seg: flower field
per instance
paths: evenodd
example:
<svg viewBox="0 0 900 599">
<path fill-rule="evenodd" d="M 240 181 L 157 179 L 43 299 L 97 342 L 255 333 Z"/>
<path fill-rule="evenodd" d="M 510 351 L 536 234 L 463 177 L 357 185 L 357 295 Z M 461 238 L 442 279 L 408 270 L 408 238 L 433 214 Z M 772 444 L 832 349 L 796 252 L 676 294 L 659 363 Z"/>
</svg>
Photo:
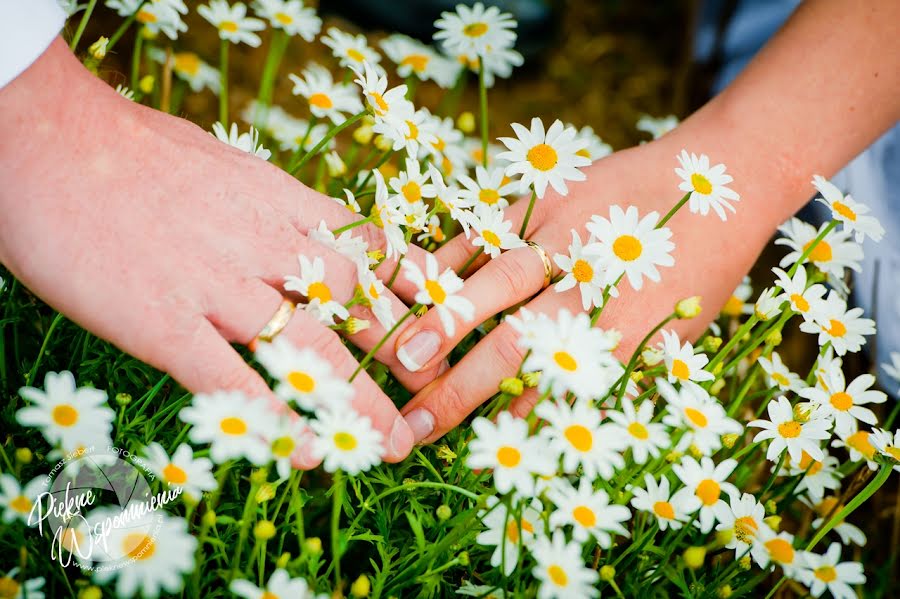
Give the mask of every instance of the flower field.
<svg viewBox="0 0 900 599">
<path fill-rule="evenodd" d="M 607 307 L 640 298 L 671 272 L 680 238 L 674 223 L 694 219 L 713 229 L 759 200 L 742 196 L 742 181 L 703 146 L 673 152 L 666 173 L 677 177 L 659 211 L 621 199 L 565 230 L 567 251 L 546 253 L 530 234 L 543 204 L 569 198 L 589 167 L 614 153 L 594 129 L 536 117 L 520 123 L 489 122 L 491 89 L 523 66 L 514 18 L 493 7 L 461 5 L 437 20 L 432 45 L 395 33 L 375 42 L 324 24 L 316 11 L 297 0 L 189 3 L 177 0 L 68 1 L 67 41 L 86 67 L 106 79 L 105 63 L 134 34 L 127 84 L 115 89 L 127 99 L 177 115 L 194 94 L 214 98 L 218 120 L 208 133 L 222 142 L 276 166 L 346 209 L 347 225 L 310 227 L 307 238 L 342 257 L 350 283 L 336 284 L 331 262 L 301 253 L 281 279 L 285 294 L 300 300 L 289 311 L 339 332 L 359 366 L 346 376 L 320 348 L 262 336 L 238 351 L 264 377 L 273 394 L 264 398 L 229 389 L 191 395 L 169 376 L 118 350 L 45 305 L 3 269 L 0 285 L 0 517 L 0 598 L 237 597 L 264 599 L 315 597 L 671 597 L 895 596 L 900 498 L 900 432 L 897 428 L 900 354 L 884 369 L 895 378 L 881 381 L 856 366 L 875 338 L 877 324 L 849 302 L 848 274 L 860 266 L 863 239 L 879 241 L 886 233 L 862 202 L 811 171 L 808 192 L 831 216 L 819 226 L 794 218 L 783 224 L 771 252 L 778 265 L 744 281 L 699 337 L 679 333 L 678 326 L 717 309 L 696 296 L 680 298 L 662 321 L 643 321 L 635 344 L 602 323 Z M 466 422 L 434 440 L 436 423 L 418 411 L 425 438 L 404 460 L 388 460 L 394 440 L 365 409 L 358 382 L 368 379 L 400 408 L 414 395 L 377 357 L 398 331 L 397 358 L 409 372 L 428 371 L 443 360 L 412 341 L 429 326 L 452 342 L 445 356 L 456 365 L 497 330 L 515 334 L 518 371 L 502 380 Z M 475 300 L 489 285 L 474 274 L 531 251 L 546 259 L 545 293 L 576 297 L 573 309 L 546 310 L 523 304 L 545 288 L 534 289 L 502 313 L 484 313 Z M 254 98 L 238 106 L 230 55 L 255 48 Z M 114 28 L 96 41 L 83 35 L 100 4 L 118 15 Z M 635 125 L 655 141 L 677 126 L 677 118 L 645 116 Z M 284 60 L 289 47 L 317 46 L 323 61 L 294 66 Z M 292 85 L 290 102 L 272 102 L 281 80 Z M 391 295 L 398 283 L 411 288 L 409 307 Z M 197 48 L 196 37 L 216 34 L 217 48 Z M 352 344 L 359 335 L 375 336 L 365 351 Z M 455 249 L 465 257 L 453 266 L 443 258 Z M 390 277 L 374 271 L 395 261 Z"/>
</svg>

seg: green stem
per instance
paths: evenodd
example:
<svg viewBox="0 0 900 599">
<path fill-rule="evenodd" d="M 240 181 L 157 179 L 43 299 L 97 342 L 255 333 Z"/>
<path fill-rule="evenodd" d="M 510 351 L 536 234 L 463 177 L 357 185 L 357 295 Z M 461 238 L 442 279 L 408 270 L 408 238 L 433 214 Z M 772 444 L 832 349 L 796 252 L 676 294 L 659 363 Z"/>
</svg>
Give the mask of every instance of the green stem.
<svg viewBox="0 0 900 599">
<path fill-rule="evenodd" d="M 332 231 L 333 236 L 337 236 L 342 233 L 352 229 L 366 224 L 372 221 L 372 217 L 370 216 L 350 223 Z"/>
<path fill-rule="evenodd" d="M 332 139 L 339 133 L 360 120 L 367 114 L 365 110 L 351 117 L 342 124 L 332 127 L 314 148 L 305 154 L 295 166 L 291 169 L 290 174 L 295 177 L 298 171 Z"/>
<path fill-rule="evenodd" d="M 218 119 L 227 130 L 229 125 L 228 116 L 228 72 L 229 50 L 229 44 L 228 40 L 221 39 L 220 42 L 220 80 L 219 109 Z"/>
<path fill-rule="evenodd" d="M 687 202 L 690 197 L 690 192 L 687 192 L 659 222 L 656 227 L 658 229 L 663 227 L 680 209 Z"/>
<path fill-rule="evenodd" d="M 98 0 L 90 0 L 84 13 L 80 21 L 77 29 L 69 45 L 70 50 L 74 52 L 81 38 Z"/>
<path fill-rule="evenodd" d="M 629 378 L 635 367 L 643 349 L 653 336 L 667 324 L 678 316 L 673 312 L 657 325 L 645 336 L 636 349 L 630 360 L 622 377 L 622 382 L 617 395 L 617 403 L 624 395 Z"/>
<path fill-rule="evenodd" d="M 805 249 L 795 263 L 788 272 L 788 276 L 792 279 L 798 268 L 802 266 L 805 261 L 815 248 L 836 226 L 838 222 L 837 220 L 832 220 Z"/>
<path fill-rule="evenodd" d="M 265 63 L 263 69 L 257 100 L 257 108 L 254 115 L 254 125 L 257 129 L 261 129 L 267 118 L 269 108 L 271 104 L 275 81 L 275 77 L 277 73 L 289 41 L 289 37 L 285 31 L 279 29 L 274 31 Z"/>
<path fill-rule="evenodd" d="M 255 505 L 255 498 L 258 488 L 256 484 L 252 484 L 245 502 L 242 514 L 238 540 L 232 561 L 232 565 L 229 580 L 233 580 L 239 570 L 241 555 L 249 533 L 251 516 Z"/>
<path fill-rule="evenodd" d="M 487 93 L 485 81 L 485 71 L 483 58 L 479 58 L 479 92 L 480 110 L 481 130 L 482 152 L 482 166 L 487 168 L 488 164 L 488 116 Z"/>
<path fill-rule="evenodd" d="M 130 83 L 132 91 L 137 91 L 140 73 L 140 68 L 142 52 L 143 38 L 142 32 L 139 31 L 136 36 L 135 39 L 132 56 L 131 71 L 131 78 Z"/>
<path fill-rule="evenodd" d="M 372 360 L 377 352 L 393 334 L 407 319 L 421 308 L 424 304 L 416 303 L 403 315 L 385 335 L 364 357 L 360 362 L 358 366 L 349 378 L 349 382 L 352 382 L 360 372 L 364 370 Z"/>
<path fill-rule="evenodd" d="M 65 318 L 61 313 L 57 313 L 50 325 L 45 335 L 37 357 L 33 365 L 25 382 L 28 385 L 32 385 L 38 369 L 44 355 L 53 332 L 61 321 Z"/>
<path fill-rule="evenodd" d="M 777 464 L 763 489 L 758 496 L 762 499 L 768 492 L 770 490 L 776 479 L 780 474 L 785 462 L 788 453 L 786 448 L 782 453 Z"/>
<path fill-rule="evenodd" d="M 472 265 L 476 260 L 483 252 L 483 247 L 479 247 L 469 258 L 457 272 L 457 276 L 462 276 Z"/>
<path fill-rule="evenodd" d="M 128 16 L 117 29 L 110 38 L 106 49 L 107 55 L 111 52 L 113 48 L 134 22 L 136 19 L 138 14 L 143 6 L 148 0 L 144 0 L 134 13 Z"/>
<path fill-rule="evenodd" d="M 527 229 L 533 210 L 536 200 L 536 192 L 533 188 L 529 202 L 519 233 L 520 238 L 524 239 Z"/>
<path fill-rule="evenodd" d="M 341 469 L 334 472 L 334 490 L 332 496 L 331 531 L 332 561 L 333 560 L 335 579 L 335 589 L 341 588 L 341 579 L 340 564 L 341 552 L 339 535 L 340 533 L 340 517 L 343 500 L 345 481 Z"/>
</svg>

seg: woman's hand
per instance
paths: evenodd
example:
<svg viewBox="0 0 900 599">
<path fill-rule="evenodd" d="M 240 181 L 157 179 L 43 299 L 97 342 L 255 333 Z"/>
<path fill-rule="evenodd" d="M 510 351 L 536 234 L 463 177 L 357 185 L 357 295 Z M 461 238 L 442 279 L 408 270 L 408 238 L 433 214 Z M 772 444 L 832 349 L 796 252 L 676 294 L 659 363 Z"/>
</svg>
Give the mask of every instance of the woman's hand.
<svg viewBox="0 0 900 599">
<path fill-rule="evenodd" d="M 299 274 L 297 254 L 324 259 L 327 286 L 341 304 L 353 297 L 357 272 L 351 261 L 306 237 L 323 219 L 331 230 L 358 219 L 332 200 L 305 187 L 284 172 L 258 158 L 229 147 L 188 122 L 127 101 L 83 68 L 59 39 L 33 66 L 0 92 L 0 214 L 0 259 L 29 289 L 80 325 L 137 357 L 165 371 L 194 393 L 229 388 L 271 398 L 275 407 L 281 406 L 262 379 L 228 343 L 252 341 L 282 303 L 284 275 Z M 413 446 L 413 434 L 390 400 L 364 372 L 354 380 L 355 406 L 385 435 L 388 462 L 404 458 Z M 281 336 L 300 346 L 312 347 L 332 364 L 338 376 L 348 378 L 358 365 L 336 334 L 305 311 L 297 310 Z M 398 363 L 390 340 L 375 356 L 414 391 L 435 377 L 440 365 L 412 374 Z M 370 320 L 372 327 L 349 337 L 362 350 L 370 350 L 386 333 L 367 309 L 356 307 L 350 314 Z M 379 228 L 354 228 L 375 250 L 385 246 Z M 394 289 L 402 297 L 409 297 L 414 291 L 401 276 Z M 407 306 L 390 294 L 394 315 L 403 316 Z M 378 273 L 389 277 L 395 264 L 387 261 Z"/>
</svg>

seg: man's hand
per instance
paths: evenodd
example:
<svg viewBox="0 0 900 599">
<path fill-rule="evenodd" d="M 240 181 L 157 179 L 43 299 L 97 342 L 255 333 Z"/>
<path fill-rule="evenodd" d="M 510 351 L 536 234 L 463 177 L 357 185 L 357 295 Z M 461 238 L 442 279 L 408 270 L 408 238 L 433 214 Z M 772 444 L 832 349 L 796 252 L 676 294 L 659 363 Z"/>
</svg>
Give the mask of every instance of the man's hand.
<svg viewBox="0 0 900 599">
<path fill-rule="evenodd" d="M 59 38 L 33 66 L 0 92 L 0 214 L 0 261 L 37 295 L 81 325 L 133 355 L 166 371 L 192 392 L 235 389 L 271 398 L 274 406 L 283 407 L 256 372 L 246 364 L 228 342 L 248 343 L 256 336 L 282 303 L 283 276 L 298 273 L 297 254 L 322 257 L 333 298 L 343 303 L 353 296 L 357 273 L 351 261 L 311 240 L 304 234 L 323 220 L 333 229 L 358 219 L 338 204 L 310 190 L 266 161 L 231 148 L 188 122 L 127 101 L 82 68 Z M 385 435 L 388 462 L 404 458 L 414 444 L 411 431 L 390 400 L 364 372 L 354 380 L 355 406 Z M 304 311 L 297 310 L 282 335 L 297 345 L 311 347 L 332 363 L 339 376 L 349 377 L 358 364 L 336 334 Z M 434 378 L 439 367 L 411 374 L 396 360 L 391 339 L 376 355 L 413 391 Z M 365 308 L 354 308 L 350 313 L 371 320 L 372 328 L 349 337 L 361 349 L 370 350 L 387 333 Z M 375 249 L 384 247 L 379 228 L 353 229 Z M 403 298 L 415 293 L 400 277 L 395 289 Z M 391 294 L 394 314 L 401 317 L 408 308 Z M 395 265 L 387 261 L 378 273 L 389 276 Z M 411 259 L 423 257 L 412 247 Z"/>
</svg>

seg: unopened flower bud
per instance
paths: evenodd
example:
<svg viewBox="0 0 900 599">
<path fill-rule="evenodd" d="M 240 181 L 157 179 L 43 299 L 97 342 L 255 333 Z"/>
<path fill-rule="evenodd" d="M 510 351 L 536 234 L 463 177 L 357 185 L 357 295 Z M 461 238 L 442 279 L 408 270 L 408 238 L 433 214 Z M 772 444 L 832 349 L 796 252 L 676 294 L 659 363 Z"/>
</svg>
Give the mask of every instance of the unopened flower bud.
<svg viewBox="0 0 900 599">
<path fill-rule="evenodd" d="M 25 447 L 15 449 L 15 459 L 18 463 L 23 464 L 30 464 L 33 458 L 33 453 L 29 448 Z"/>
<path fill-rule="evenodd" d="M 629 376 L 630 380 L 636 384 L 643 380 L 645 375 L 642 371 L 633 371 Z"/>
<path fill-rule="evenodd" d="M 271 500 L 275 497 L 275 486 L 268 482 L 266 482 L 260 485 L 256 493 L 255 498 L 256 502 L 261 504 Z"/>
<path fill-rule="evenodd" d="M 708 353 L 713 353 L 718 351 L 721 346 L 723 341 L 721 337 L 713 336 L 708 336 L 703 339 L 702 346 L 703 350 Z"/>
<path fill-rule="evenodd" d="M 720 393 L 724 387 L 726 383 L 725 379 L 719 378 L 714 381 L 709 390 L 709 394 L 714 397 Z"/>
<path fill-rule="evenodd" d="M 773 531 L 777 532 L 780 528 L 781 523 L 782 519 L 779 515 L 773 515 L 771 516 L 767 517 L 763 520 Z"/>
<path fill-rule="evenodd" d="M 728 529 L 718 530 L 715 535 L 716 541 L 719 545 L 727 545 L 732 539 L 734 535 L 733 529 Z"/>
<path fill-rule="evenodd" d="M 344 331 L 349 335 L 353 335 L 370 328 L 372 323 L 368 320 L 362 319 L 352 316 L 350 316 L 340 324 L 338 328 Z"/>
<path fill-rule="evenodd" d="M 740 437 L 741 436 L 735 433 L 729 433 L 722 436 L 722 445 L 727 449 L 732 449 Z"/>
<path fill-rule="evenodd" d="M 665 460 L 670 463 L 674 463 L 678 462 L 681 458 L 683 454 L 680 452 L 674 450 L 667 453 L 665 457 Z"/>
<path fill-rule="evenodd" d="M 764 506 L 766 513 L 771 514 L 777 514 L 777 503 L 774 499 L 770 499 L 765 502 Z"/>
<path fill-rule="evenodd" d="M 250 476 L 250 480 L 251 484 L 258 486 L 262 484 L 267 481 L 268 473 L 266 468 L 260 468 L 253 470 Z"/>
<path fill-rule="evenodd" d="M 115 400 L 117 404 L 122 407 L 126 406 L 130 404 L 132 400 L 131 394 L 122 392 L 124 393 L 116 393 Z"/>
<path fill-rule="evenodd" d="M 372 140 L 374 134 L 372 126 L 368 124 L 364 124 L 353 131 L 352 138 L 358 143 L 362 145 L 368 145 Z"/>
<path fill-rule="evenodd" d="M 145 94 L 149 94 L 153 91 L 155 84 L 155 78 L 151 75 L 147 75 L 140 79 L 138 86 L 141 92 Z"/>
<path fill-rule="evenodd" d="M 377 263 L 381 261 L 385 256 L 383 250 L 372 250 L 366 252 L 367 258 L 371 261 L 373 261 Z"/>
<path fill-rule="evenodd" d="M 702 546 L 695 546 L 689 547 L 683 552 L 683 558 L 688 568 L 695 570 L 703 566 L 706 554 L 706 549 Z"/>
<path fill-rule="evenodd" d="M 693 296 L 681 300 L 676 303 L 675 310 L 676 316 L 680 319 L 690 319 L 699 315 L 701 311 L 700 296 Z"/>
<path fill-rule="evenodd" d="M 276 561 L 276 568 L 286 568 L 291 559 L 291 554 L 288 552 L 283 552 Z"/>
<path fill-rule="evenodd" d="M 254 527 L 253 532 L 256 539 L 260 541 L 267 541 L 275 536 L 276 532 L 275 524 L 268 520 L 259 520 Z"/>
<path fill-rule="evenodd" d="M 739 561 L 739 567 L 744 570 L 749 570 L 751 567 L 751 560 L 750 556 L 743 556 Z"/>
<path fill-rule="evenodd" d="M 402 484 L 405 485 L 415 484 L 419 482 L 412 478 L 408 477 L 407 477 L 403 479 Z"/>
<path fill-rule="evenodd" d="M 203 515 L 201 519 L 201 525 L 206 528 L 210 528 L 214 526 L 216 522 L 217 514 L 212 510 L 207 510 Z"/>
<path fill-rule="evenodd" d="M 765 341 L 766 345 L 773 347 L 779 346 L 783 340 L 781 331 L 776 329 L 772 331 L 766 336 Z"/>
<path fill-rule="evenodd" d="M 645 347 L 641 354 L 641 359 L 646 366 L 651 367 L 658 365 L 663 361 L 664 357 L 662 350 L 656 347 Z"/>
<path fill-rule="evenodd" d="M 371 589 L 371 584 L 367 576 L 361 574 L 353 583 L 350 590 L 351 596 L 357 598 L 363 598 L 369 596 Z"/>
<path fill-rule="evenodd" d="M 324 156 L 328 174 L 331 177 L 340 177 L 347 173 L 347 167 L 336 151 L 331 151 Z"/>
<path fill-rule="evenodd" d="M 514 377 L 509 377 L 502 379 L 499 385 L 500 391 L 508 395 L 515 396 L 521 395 L 524 389 L 524 384 L 521 378 Z"/>
<path fill-rule="evenodd" d="M 460 114 L 456 123 L 458 128 L 464 133 L 468 134 L 474 132 L 476 123 L 474 114 L 468 110 Z"/>
<path fill-rule="evenodd" d="M 464 551 L 459 554 L 458 559 L 460 565 L 464 567 L 470 565 L 470 557 L 467 551 Z"/>
<path fill-rule="evenodd" d="M 610 565 L 605 565 L 600 568 L 599 574 L 602 581 L 609 582 L 613 581 L 615 577 L 616 571 L 614 567 Z"/>
<path fill-rule="evenodd" d="M 719 599 L 729 599 L 732 595 L 733 591 L 731 586 L 726 584 L 719 588 L 716 593 Z"/>
<path fill-rule="evenodd" d="M 109 38 L 102 36 L 88 47 L 88 52 L 91 57 L 97 60 L 103 60 L 106 55 Z"/>
<path fill-rule="evenodd" d="M 541 371 L 539 371 L 524 373 L 521 377 L 525 387 L 530 388 L 534 388 L 538 386 L 540 379 L 541 375 Z"/>
<path fill-rule="evenodd" d="M 92 586 L 87 586 L 81 589 L 77 595 L 78 599 L 102 599 L 103 594 L 101 589 L 97 586 L 91 585 Z M 17 595 L 9 595 L 12 596 L 19 596 Z"/>
<path fill-rule="evenodd" d="M 688 452 L 690 456 L 698 460 L 700 460 L 704 455 L 700 448 L 694 444 L 691 444 L 688 448 Z"/>
<path fill-rule="evenodd" d="M 320 537 L 309 537 L 304 541 L 303 546 L 303 550 L 307 553 L 316 555 L 322 553 L 322 543 Z"/>
<path fill-rule="evenodd" d="M 375 137 L 374 142 L 376 148 L 384 152 L 390 151 L 393 146 L 393 142 L 385 137 L 384 135 L 379 135 Z"/>
<path fill-rule="evenodd" d="M 449 519 L 452 515 L 452 510 L 449 506 L 445 504 L 441 504 L 436 510 L 436 515 L 439 521 L 445 521 Z"/>
</svg>

